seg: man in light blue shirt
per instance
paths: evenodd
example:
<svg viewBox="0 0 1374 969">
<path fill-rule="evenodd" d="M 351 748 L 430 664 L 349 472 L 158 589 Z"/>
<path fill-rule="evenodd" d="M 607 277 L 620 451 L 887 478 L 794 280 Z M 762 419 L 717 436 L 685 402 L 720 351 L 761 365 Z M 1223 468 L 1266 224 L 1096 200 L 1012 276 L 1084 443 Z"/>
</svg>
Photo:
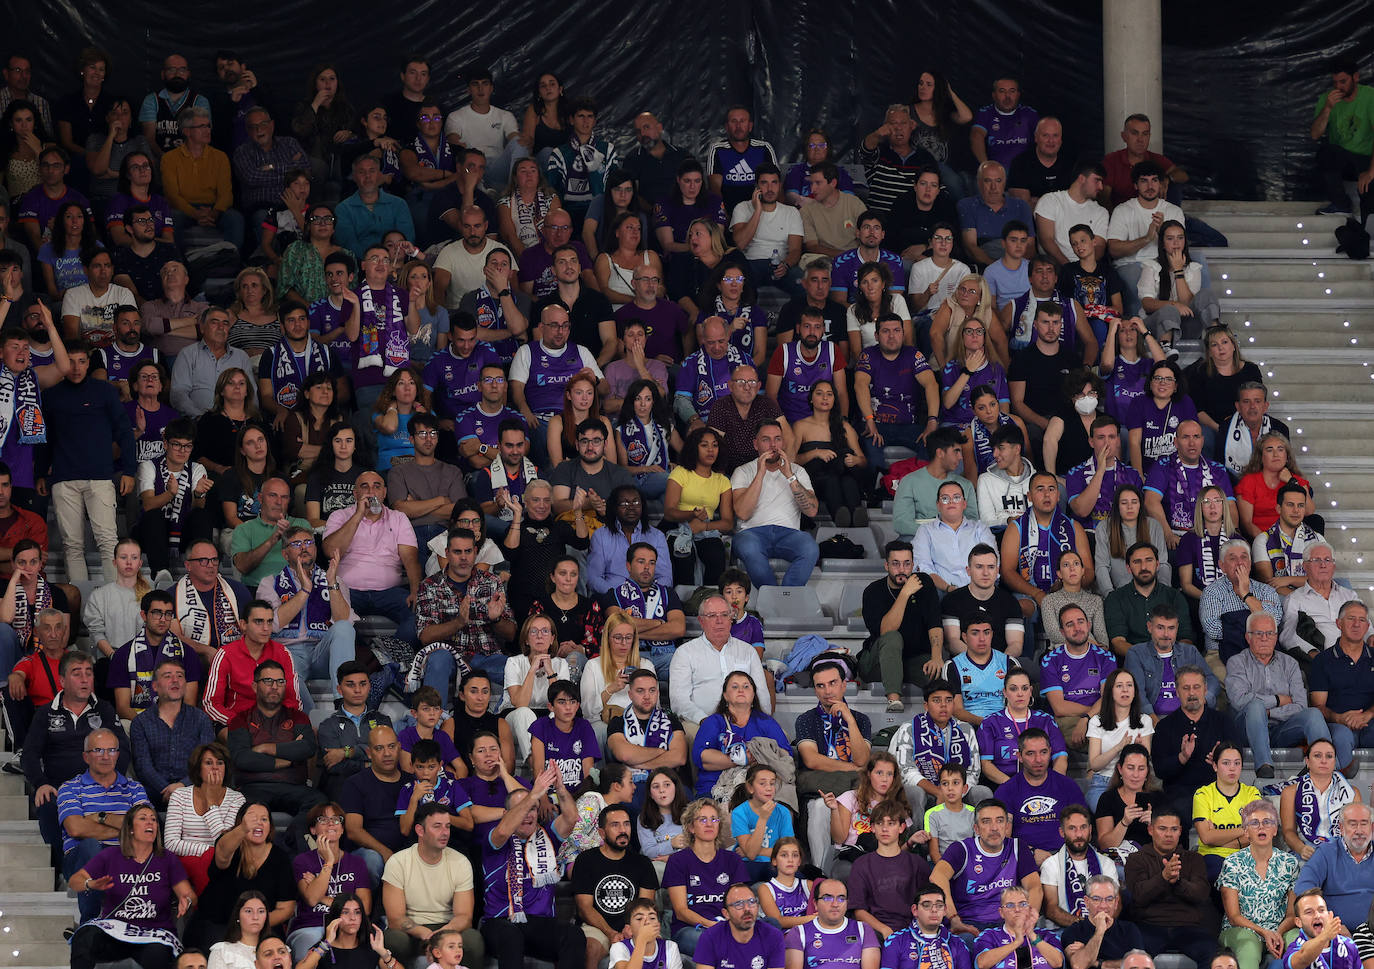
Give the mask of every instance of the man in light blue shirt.
<svg viewBox="0 0 1374 969">
<path fill-rule="evenodd" d="M 1340 834 L 1320 845 L 1304 865 L 1293 888 L 1295 897 L 1313 888 L 1320 889 L 1332 911 L 1347 925 L 1359 925 L 1365 920 L 1374 896 L 1374 861 L 1371 857 L 1371 807 L 1354 801 L 1340 810 Z"/>
<path fill-rule="evenodd" d="M 941 593 L 967 585 L 969 581 L 967 563 L 970 552 L 976 545 L 983 544 L 995 547 L 996 543 L 987 525 L 965 515 L 968 505 L 960 479 L 952 478 L 937 486 L 937 518 L 919 527 L 913 540 L 916 568 L 928 574 Z"/>
<path fill-rule="evenodd" d="M 335 238 L 340 245 L 356 254 L 364 253 L 369 247 L 381 245 L 385 234 L 393 229 L 402 232 L 408 240 L 415 237 L 414 223 L 409 209 L 404 200 L 380 190 L 380 162 L 374 157 L 364 154 L 354 160 L 352 170 L 357 192 L 339 203 L 335 211 Z"/>
</svg>

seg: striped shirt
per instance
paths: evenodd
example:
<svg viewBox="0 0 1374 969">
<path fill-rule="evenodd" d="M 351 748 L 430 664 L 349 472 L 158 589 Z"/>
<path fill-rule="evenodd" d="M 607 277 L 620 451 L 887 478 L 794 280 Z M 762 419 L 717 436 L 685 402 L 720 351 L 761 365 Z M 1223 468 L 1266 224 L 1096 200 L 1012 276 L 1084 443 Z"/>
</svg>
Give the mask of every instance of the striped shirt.
<svg viewBox="0 0 1374 969">
<path fill-rule="evenodd" d="M 128 813 L 136 804 L 150 801 L 142 784 L 116 772 L 112 783 L 108 787 L 98 783 L 88 770 L 61 785 L 57 795 L 58 820 L 63 826 L 63 852 L 70 852 L 81 841 L 66 832 L 65 819 L 103 812 L 114 814 Z M 118 834 L 102 841 L 105 846 L 119 845 Z"/>
<path fill-rule="evenodd" d="M 896 200 L 904 193 L 913 189 L 919 169 L 924 166 L 936 166 L 936 160 L 926 149 L 912 146 L 909 154 L 904 157 L 900 155 L 884 142 L 871 152 L 860 145 L 858 153 L 859 161 L 863 164 L 869 192 L 868 203 L 869 208 L 885 216 L 889 214 Z"/>
</svg>

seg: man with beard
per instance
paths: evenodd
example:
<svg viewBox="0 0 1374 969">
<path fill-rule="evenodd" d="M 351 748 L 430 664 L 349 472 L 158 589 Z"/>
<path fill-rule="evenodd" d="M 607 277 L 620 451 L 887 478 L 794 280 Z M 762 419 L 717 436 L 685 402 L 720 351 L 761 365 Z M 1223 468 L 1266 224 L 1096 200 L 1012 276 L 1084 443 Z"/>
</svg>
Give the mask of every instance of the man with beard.
<svg viewBox="0 0 1374 969">
<path fill-rule="evenodd" d="M 160 271 L 170 261 L 183 259 L 180 251 L 174 244 L 159 238 L 159 221 L 148 205 L 138 204 L 132 206 L 123 213 L 122 222 L 131 237 L 130 245 L 116 247 L 114 255 L 114 283 L 133 292 L 140 306 L 144 301 L 164 298 Z"/>
<path fill-rule="evenodd" d="M 1155 805 L 1149 827 L 1150 843 L 1142 846 L 1126 860 L 1124 885 L 1132 899 L 1132 913 L 1148 952 L 1180 951 L 1200 966 L 1206 965 L 1216 947 L 1217 913 L 1209 898 L 1211 888 L 1203 859 L 1197 852 L 1189 850 L 1181 839 L 1183 828 L 1179 811 Z"/>
<path fill-rule="evenodd" d="M 1189 615 L 1189 608 L 1182 592 L 1159 580 L 1159 552 L 1147 542 L 1137 542 L 1127 549 L 1126 560 L 1132 579 L 1131 583 L 1109 592 L 1104 601 L 1103 612 L 1111 648 L 1120 659 L 1125 660 L 1134 645 L 1151 639 L 1150 622 L 1157 608 L 1167 607 L 1177 621 L 1176 638 L 1186 643 L 1193 643 L 1194 632 Z M 1155 711 L 1161 714 L 1171 712 L 1166 709 Z"/>
<path fill-rule="evenodd" d="M 584 369 L 592 371 L 604 396 L 608 386 L 594 355 L 587 347 L 571 340 L 571 309 L 560 299 L 555 298 L 541 306 L 539 313 L 539 340 L 522 345 L 515 353 L 508 374 L 508 388 L 511 400 L 524 418 L 530 430 L 536 464 L 543 467 L 548 465 L 547 432 L 548 422 L 553 414 L 562 412 L 565 386 L 570 379 Z"/>
<path fill-rule="evenodd" d="M 1224 717 L 1207 703 L 1209 689 L 1208 672 L 1201 665 L 1181 665 L 1176 674 L 1178 709 L 1158 720 L 1151 748 L 1156 771 L 1163 786 L 1164 802 L 1177 808 L 1190 809 L 1194 792 L 1216 780 L 1211 754 L 1227 734 Z M 1159 816 L 1159 808 L 1155 807 L 1155 818 Z"/>
<path fill-rule="evenodd" d="M 558 969 L 576 969 L 582 965 L 586 944 L 579 945 L 577 928 L 554 917 L 554 886 L 560 875 L 556 849 L 571 833 L 578 817 L 576 805 L 556 765 L 550 765 L 535 778 L 533 789 L 509 794 L 501 820 L 482 839 L 482 864 L 484 887 L 484 915 L 481 932 L 500 969 L 524 969 L 526 954 L 554 962 Z M 552 788 L 557 790 L 558 813 L 547 830 L 539 821 L 538 811 Z"/>
<path fill-rule="evenodd" d="M 678 421 L 686 427 L 686 433 L 705 425 L 712 414 L 715 403 L 725 398 L 736 370 L 747 362 L 744 356 L 729 340 L 729 332 L 726 322 L 720 316 L 709 316 L 700 325 L 701 347 L 686 357 L 677 376 L 674 404 L 674 414 Z M 757 394 L 758 380 L 755 372 L 752 390 Z"/>
<path fill-rule="evenodd" d="M 1092 625 L 1083 607 L 1071 601 L 1059 608 L 1056 616 L 1046 617 L 1058 621 L 1061 645 L 1052 645 L 1043 655 L 1040 662 L 1040 678 L 1041 690 L 1068 745 L 1076 749 L 1085 749 L 1088 720 L 1100 710 L 1103 686 L 1108 675 L 1117 668 L 1116 659 L 1105 646 L 1091 641 Z"/>
<path fill-rule="evenodd" d="M 130 741 L 134 756 L 138 761 L 138 772 L 145 786 L 156 798 L 156 804 L 164 807 L 175 790 L 191 785 L 188 764 L 192 753 L 199 745 L 213 743 L 215 732 L 214 725 L 207 715 L 195 705 L 193 688 L 188 684 L 183 660 L 167 657 L 158 661 L 152 684 L 155 702 L 133 719 L 130 726 Z"/>
<path fill-rule="evenodd" d="M 433 285 L 436 298 L 453 313 L 459 309 L 463 298 L 468 292 L 480 288 L 485 280 L 484 271 L 488 254 L 493 249 L 507 247 L 487 235 L 489 226 L 487 216 L 480 207 L 473 205 L 461 211 L 460 216 L 461 238 L 444 247 L 440 252 L 433 266 Z M 512 272 L 519 270 L 512 256 Z"/>
<path fill-rule="evenodd" d="M 795 208 L 781 201 L 781 172 L 775 164 L 765 163 L 755 169 L 756 184 L 751 197 L 738 203 L 731 212 L 730 229 L 737 247 L 742 250 L 748 263 L 751 280 L 756 288 L 772 285 L 782 289 L 791 297 L 799 294 L 797 265 L 800 261 L 805 234 L 800 215 Z"/>
<path fill-rule="evenodd" d="M 131 305 L 123 305 L 115 308 L 114 323 L 114 342 L 107 348 L 93 352 L 91 364 L 91 378 L 109 382 L 119 394 L 121 401 L 127 402 L 132 399 L 130 379 L 136 367 L 143 362 L 161 363 L 161 355 L 157 349 L 142 341 L 142 317 L 138 307 Z"/>
<path fill-rule="evenodd" d="M 933 885 L 926 885 L 918 890 L 911 906 L 912 918 L 910 925 L 891 934 L 883 948 L 881 958 L 882 969 L 922 969 L 941 965 L 947 969 L 972 969 L 971 957 L 965 942 L 956 939 L 944 923 L 946 903 L 942 889 Z"/>
<path fill-rule="evenodd" d="M 645 799 L 645 785 L 651 772 L 660 768 L 681 769 L 687 760 L 688 752 L 685 733 L 679 717 L 660 706 L 660 692 L 656 674 L 653 669 L 639 668 L 629 675 L 626 686 L 631 704 L 622 715 L 612 718 L 608 725 L 606 747 L 609 754 L 608 760 L 630 766 L 636 789 L 632 804 L 638 809 Z"/>
<path fill-rule="evenodd" d="M 842 415 L 848 416 L 849 400 L 845 370 L 846 360 L 844 348 L 838 343 L 821 339 L 827 325 L 822 311 L 809 307 L 802 310 L 797 328 L 797 340 L 779 345 L 770 359 L 766 381 L 766 395 L 777 403 L 784 417 L 792 423 L 812 415 L 810 392 L 817 381 L 829 379 L 834 385 L 837 406 Z"/>
<path fill-rule="evenodd" d="M 1172 220 L 1185 224 L 1185 216 L 1181 209 L 1164 198 L 1165 176 L 1162 168 L 1155 161 L 1147 159 L 1136 164 L 1130 169 L 1130 179 L 1136 190 L 1136 196 L 1115 206 L 1110 217 L 1107 237 L 1109 254 L 1123 285 L 1124 309 L 1127 317 L 1141 315 L 1141 300 L 1137 287 L 1144 263 L 1156 259 L 1158 232 L 1164 222 Z"/>
<path fill-rule="evenodd" d="M 1374 899 L 1374 867 L 1364 863 L 1369 860 L 1371 833 L 1371 808 L 1366 804 L 1355 802 L 1346 805 L 1340 812 L 1340 834 L 1320 845 L 1304 865 L 1293 888 L 1297 896 L 1315 888 L 1330 899 L 1333 911 L 1341 919 L 1357 924 L 1366 917 L 1370 904 Z"/>
<path fill-rule="evenodd" d="M 665 680 L 678 642 L 685 634 L 685 617 L 681 602 L 672 585 L 656 581 L 656 569 L 661 554 L 647 541 L 635 541 L 626 548 L 625 556 L 627 579 L 606 590 L 602 596 L 603 611 L 619 608 L 628 614 L 638 634 L 641 659 L 647 659 Z M 625 500 L 639 497 L 632 489 L 618 488 L 611 498 Z M 626 506 L 620 505 L 618 515 L 624 513 Z M 607 528 L 626 528 L 627 523 Z"/>
<path fill-rule="evenodd" d="M 791 430 L 776 401 L 771 397 L 759 394 L 760 384 L 757 370 L 750 361 L 735 367 L 729 376 L 728 396 L 718 396 L 710 406 L 706 424 L 721 436 L 719 470 L 728 475 L 742 465 L 757 458 L 752 443 L 760 425 L 770 420 L 777 421 L 783 430 L 785 447 L 791 444 Z M 712 342 L 720 336 L 717 325 L 708 319 L 706 329 Z"/>
<path fill-rule="evenodd" d="M 210 102 L 190 87 L 190 64 L 184 56 L 173 53 L 164 58 L 161 71 L 163 89 L 146 95 L 141 104 L 138 115 L 144 138 L 153 149 L 156 160 L 183 142 L 182 132 L 178 122 L 181 111 L 194 107 L 203 109 L 208 124 L 210 113 Z"/>
<path fill-rule="evenodd" d="M 388 724 L 372 727 L 367 736 L 368 765 L 344 781 L 339 800 L 344 810 L 345 832 L 356 854 L 365 862 L 372 884 L 376 884 L 382 877 L 385 866 L 394 853 L 410 845 L 410 836 L 397 825 L 395 806 L 405 784 L 415 778 L 399 768 L 400 750 L 396 732 Z"/>
<path fill-rule="evenodd" d="M 1104 872 L 1115 872 L 1115 866 L 1111 859 L 1094 848 L 1091 843 L 1093 820 L 1087 808 L 1077 803 L 1062 807 L 1059 813 L 1059 831 L 1064 846 L 1042 861 L 1040 872 L 1041 885 L 1045 892 L 1046 916 L 1059 926 L 1066 927 L 1091 916 L 1092 879 Z M 1114 903 L 1116 895 L 1114 889 L 1111 893 Z"/>
<path fill-rule="evenodd" d="M 975 836 L 949 844 L 931 874 L 930 882 L 945 892 L 950 929 L 958 935 L 976 937 L 980 931 L 1000 926 L 1001 895 L 1004 890 L 1018 885 L 1028 892 L 1031 911 L 1039 911 L 1042 894 L 1038 871 L 1031 850 L 1010 836 L 1010 816 L 1006 805 L 995 798 L 988 798 L 980 803 L 975 812 Z"/>
<path fill-rule="evenodd" d="M 845 882 L 834 878 L 820 880 L 815 887 L 816 916 L 813 922 L 804 921 L 788 930 L 784 936 L 786 969 L 878 969 L 883 943 L 882 937 L 868 925 L 846 915 L 847 896 Z"/>
<path fill-rule="evenodd" d="M 628 152 L 622 161 L 621 167 L 637 179 L 639 196 L 650 203 L 665 201 L 671 195 L 678 167 L 687 156 L 684 152 L 664 139 L 663 123 L 652 113 L 644 110 L 634 118 L 633 125 L 637 140 L 636 146 Z"/>
<path fill-rule="evenodd" d="M 316 739 L 309 718 L 294 701 L 295 689 L 290 690 L 292 703 L 287 703 L 288 683 L 293 682 L 294 670 L 272 659 L 263 659 L 254 670 L 255 703 L 231 719 L 227 729 L 227 740 L 237 785 L 248 800 L 260 800 L 274 810 L 298 813 L 324 801 L 324 794 L 306 783 L 311 764 L 317 752 Z M 249 606 L 247 626 L 251 629 L 271 621 L 270 610 L 263 616 L 263 605 Z"/>
<path fill-rule="evenodd" d="M 1021 733 L 1017 741 L 1017 757 L 1021 769 L 997 788 L 995 796 L 1007 805 L 1013 821 L 1013 834 L 1024 847 L 1033 851 L 1036 863 L 1041 864 L 1062 846 L 1062 825 L 1059 821 L 1059 811 L 1082 801 L 1082 793 L 1075 781 L 1069 780 L 1061 770 L 1050 770 L 1052 737 L 1043 729 L 1032 727 Z M 991 741 L 982 750 L 984 774 L 993 779 L 989 754 L 995 747 Z M 985 719 L 979 738 L 980 746 L 995 733 L 986 728 L 999 717 Z M 1023 671 L 1015 671 L 1016 678 L 1027 676 Z M 1060 753 L 1056 749 L 1053 759 L 1058 760 Z"/>
<path fill-rule="evenodd" d="M 862 447 L 871 469 L 887 470 L 884 447 L 903 446 L 914 450 L 922 448 L 928 434 L 938 427 L 940 409 L 939 382 L 924 354 L 913 347 L 904 345 L 904 322 L 895 314 L 881 315 L 876 325 L 877 345 L 863 348 L 857 362 L 855 374 L 855 398 L 860 410 Z"/>
<path fill-rule="evenodd" d="M 482 937 L 473 925 L 474 885 L 472 865 L 465 856 L 450 847 L 450 812 L 448 806 L 429 801 L 416 810 L 413 831 L 416 843 L 391 855 L 386 864 L 381 881 L 381 907 L 387 919 L 384 944 L 401 966 L 409 966 L 414 957 L 422 953 L 429 938 L 437 931 L 448 929 L 461 932 L 465 954 L 476 964 L 483 963 L 485 946 Z"/>
<path fill-rule="evenodd" d="M 783 934 L 771 925 L 758 919 L 759 904 L 753 887 L 736 882 L 727 889 L 724 900 L 725 920 L 716 922 L 702 933 L 693 955 L 698 969 L 783 969 L 785 962 Z"/>
<path fill-rule="evenodd" d="M 587 969 L 595 969 L 600 960 L 606 957 L 612 943 L 623 938 L 630 904 L 638 898 L 653 899 L 660 883 L 653 864 L 640 853 L 628 851 L 632 835 L 631 809 L 622 804 L 610 804 L 600 811 L 597 821 L 601 844 L 578 855 L 572 871 L 571 880 L 576 904 L 586 942 Z"/>
<path fill-rule="evenodd" d="M 573 239 L 572 216 L 561 208 L 548 213 L 539 229 L 540 245 L 526 247 L 520 255 L 521 271 L 518 286 L 528 296 L 536 301 L 541 301 L 557 292 L 559 282 L 556 263 L 556 255 L 560 249 L 568 248 L 573 251 L 567 258 L 576 257 L 577 270 L 568 274 L 580 279 L 582 283 L 595 291 L 596 281 L 592 259 L 582 241 Z"/>
<path fill-rule="evenodd" d="M 171 661 L 180 668 L 180 687 L 176 692 L 177 699 L 183 697 L 190 707 L 195 708 L 202 676 L 202 665 L 197 653 L 170 632 L 170 625 L 175 616 L 174 599 L 168 592 L 155 589 L 143 595 L 140 605 L 142 627 L 132 640 L 121 645 L 110 657 L 106 685 L 113 693 L 116 710 L 123 719 L 132 721 L 142 712 L 158 704 L 160 700 L 154 688 L 161 675 L 163 662 Z"/>
<path fill-rule="evenodd" d="M 755 587 L 778 584 L 769 559 L 778 556 L 789 563 L 781 584 L 789 586 L 805 585 L 819 557 L 819 550 L 813 537 L 800 530 L 802 515 L 813 516 L 818 512 L 818 502 L 806 469 L 793 465 L 782 451 L 783 437 L 781 425 L 769 420 L 760 426 L 754 438 L 757 459 L 738 468 L 731 476 L 736 523 L 735 550 Z"/>
</svg>

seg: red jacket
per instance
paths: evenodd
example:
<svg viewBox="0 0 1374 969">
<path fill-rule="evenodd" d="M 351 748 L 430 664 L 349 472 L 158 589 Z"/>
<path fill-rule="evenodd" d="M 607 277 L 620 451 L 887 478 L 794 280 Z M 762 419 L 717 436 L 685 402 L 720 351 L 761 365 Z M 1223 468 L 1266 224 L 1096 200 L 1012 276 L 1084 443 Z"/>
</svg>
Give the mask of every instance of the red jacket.
<svg viewBox="0 0 1374 969">
<path fill-rule="evenodd" d="M 283 701 L 285 706 L 297 709 L 301 706 L 296 675 L 292 658 L 286 647 L 271 639 L 256 660 L 248 652 L 244 639 L 240 638 L 226 645 L 218 651 L 211 664 L 204 689 L 203 706 L 207 714 L 218 724 L 226 725 L 239 714 L 255 706 L 254 671 L 260 663 L 269 659 L 278 662 L 285 671 L 286 685 Z"/>
</svg>

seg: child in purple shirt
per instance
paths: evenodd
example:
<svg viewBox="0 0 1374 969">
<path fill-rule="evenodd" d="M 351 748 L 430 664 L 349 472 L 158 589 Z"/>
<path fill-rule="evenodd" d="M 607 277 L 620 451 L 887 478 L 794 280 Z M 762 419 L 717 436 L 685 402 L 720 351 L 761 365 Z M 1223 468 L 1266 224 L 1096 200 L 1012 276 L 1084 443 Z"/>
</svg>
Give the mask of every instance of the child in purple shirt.
<svg viewBox="0 0 1374 969">
<path fill-rule="evenodd" d="M 537 777 L 547 764 L 556 764 L 569 791 L 576 792 L 588 776 L 601 751 L 592 727 L 581 714 L 578 689 L 570 680 L 559 680 L 550 685 L 547 693 L 551 716 L 536 720 L 530 728 L 531 742 L 531 765 Z"/>
</svg>

